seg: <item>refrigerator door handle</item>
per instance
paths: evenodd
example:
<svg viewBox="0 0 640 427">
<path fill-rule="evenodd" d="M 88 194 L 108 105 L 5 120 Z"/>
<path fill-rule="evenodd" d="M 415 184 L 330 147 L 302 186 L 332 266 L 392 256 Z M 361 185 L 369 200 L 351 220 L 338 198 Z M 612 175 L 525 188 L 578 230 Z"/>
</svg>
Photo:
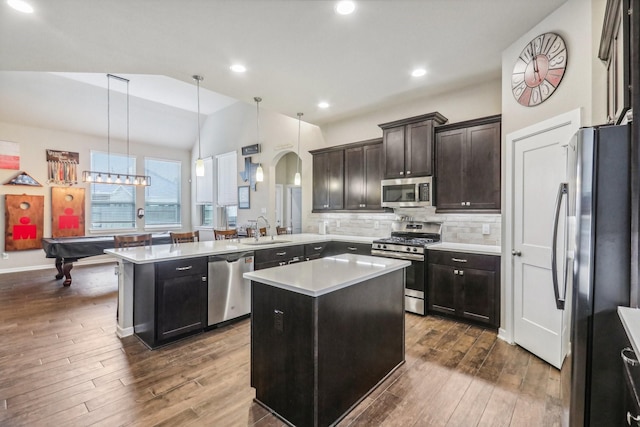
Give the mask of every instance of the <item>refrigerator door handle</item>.
<svg viewBox="0 0 640 427">
<path fill-rule="evenodd" d="M 563 197 L 568 194 L 568 183 L 561 182 L 559 186 L 557 195 L 553 230 L 552 253 L 551 266 L 556 306 L 558 310 L 564 310 L 565 304 L 564 295 L 566 295 L 566 279 L 565 282 L 565 292 L 562 298 L 560 297 L 559 290 L 557 264 L 557 238 L 561 206 Z"/>
</svg>

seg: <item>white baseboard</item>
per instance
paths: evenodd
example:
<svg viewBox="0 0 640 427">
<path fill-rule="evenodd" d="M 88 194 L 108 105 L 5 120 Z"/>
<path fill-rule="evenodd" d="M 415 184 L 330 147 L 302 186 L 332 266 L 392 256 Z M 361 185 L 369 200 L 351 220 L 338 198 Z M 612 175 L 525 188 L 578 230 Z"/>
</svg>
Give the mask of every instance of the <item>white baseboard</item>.
<svg viewBox="0 0 640 427">
<path fill-rule="evenodd" d="M 122 328 L 118 325 L 117 324 L 116 333 L 119 338 L 122 338 L 133 335 L 134 331 L 134 327 Z"/>
<path fill-rule="evenodd" d="M 509 340 L 507 336 L 508 336 L 507 332 L 505 329 L 501 328 L 499 328 L 497 337 L 502 340 L 508 343 L 509 344 L 513 345 L 516 343 L 514 342 Z"/>
</svg>

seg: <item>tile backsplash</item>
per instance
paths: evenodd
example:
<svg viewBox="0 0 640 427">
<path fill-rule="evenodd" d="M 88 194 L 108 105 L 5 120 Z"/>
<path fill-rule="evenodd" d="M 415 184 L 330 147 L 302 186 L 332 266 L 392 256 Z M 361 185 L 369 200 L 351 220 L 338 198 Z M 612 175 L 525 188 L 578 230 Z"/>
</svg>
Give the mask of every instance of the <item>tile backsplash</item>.
<svg viewBox="0 0 640 427">
<path fill-rule="evenodd" d="M 443 223 L 442 232 L 442 238 L 443 242 L 491 245 L 501 246 L 501 214 L 435 214 L 435 207 L 429 208 L 415 208 L 395 209 L 393 213 L 312 213 L 307 216 L 305 232 L 312 233 L 318 233 L 320 221 L 325 221 L 327 225 L 327 234 L 355 235 L 377 237 L 385 237 L 390 235 L 392 221 L 401 216 L 407 216 L 419 221 L 434 221 Z M 483 234 L 483 226 L 488 229 L 489 234 Z"/>
</svg>

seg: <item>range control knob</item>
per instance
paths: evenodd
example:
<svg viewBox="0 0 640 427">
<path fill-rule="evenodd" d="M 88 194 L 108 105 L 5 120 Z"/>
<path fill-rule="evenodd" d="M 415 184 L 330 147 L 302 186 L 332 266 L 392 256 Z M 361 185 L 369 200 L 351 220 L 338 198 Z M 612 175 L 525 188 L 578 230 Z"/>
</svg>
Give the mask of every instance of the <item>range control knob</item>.
<svg viewBox="0 0 640 427">
<path fill-rule="evenodd" d="M 412 248 L 408 247 L 407 246 L 406 251 L 411 251 L 411 249 Z"/>
<path fill-rule="evenodd" d="M 417 252 L 419 250 L 417 248 L 413 248 L 413 252 Z"/>
</svg>

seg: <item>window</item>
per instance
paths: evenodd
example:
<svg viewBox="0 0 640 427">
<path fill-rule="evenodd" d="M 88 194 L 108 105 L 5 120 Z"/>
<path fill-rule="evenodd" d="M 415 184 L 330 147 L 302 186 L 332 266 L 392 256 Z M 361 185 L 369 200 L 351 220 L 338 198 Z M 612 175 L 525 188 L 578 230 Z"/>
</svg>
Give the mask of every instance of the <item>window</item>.
<svg viewBox="0 0 640 427">
<path fill-rule="evenodd" d="M 205 205 L 200 205 L 201 225 L 204 226 L 213 226 L 213 205 L 211 204 L 203 204 Z"/>
<path fill-rule="evenodd" d="M 150 176 L 152 185 L 145 188 L 145 225 L 150 226 L 179 226 L 181 223 L 181 163 L 178 161 L 164 160 L 145 158 L 145 174 Z"/>
<path fill-rule="evenodd" d="M 129 229 L 135 228 L 135 186 L 108 184 L 92 183 L 91 188 L 91 230 L 98 230 Z M 91 151 L 91 170 L 109 172 L 113 174 L 135 174 L 135 157 L 129 157 L 122 155 Z"/>
</svg>

